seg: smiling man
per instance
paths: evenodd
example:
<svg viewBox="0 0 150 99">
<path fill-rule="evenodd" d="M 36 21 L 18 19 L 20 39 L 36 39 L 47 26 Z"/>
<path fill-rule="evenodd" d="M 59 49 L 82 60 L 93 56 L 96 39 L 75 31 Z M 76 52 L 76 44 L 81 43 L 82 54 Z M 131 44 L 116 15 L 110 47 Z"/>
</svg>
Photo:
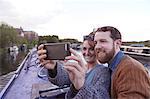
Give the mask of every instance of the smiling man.
<svg viewBox="0 0 150 99">
<path fill-rule="evenodd" d="M 111 70 L 111 98 L 114 99 L 149 99 L 150 97 L 150 78 L 148 74 L 148 72 L 141 63 L 130 57 L 131 56 L 124 55 L 124 53 L 120 51 L 121 41 L 121 33 L 115 28 L 110 26 L 107 26 L 99 28 L 95 31 L 95 35 L 94 39 L 95 43 L 95 48 L 96 56 L 99 62 L 102 63 L 108 63 L 109 67 Z"/>
</svg>

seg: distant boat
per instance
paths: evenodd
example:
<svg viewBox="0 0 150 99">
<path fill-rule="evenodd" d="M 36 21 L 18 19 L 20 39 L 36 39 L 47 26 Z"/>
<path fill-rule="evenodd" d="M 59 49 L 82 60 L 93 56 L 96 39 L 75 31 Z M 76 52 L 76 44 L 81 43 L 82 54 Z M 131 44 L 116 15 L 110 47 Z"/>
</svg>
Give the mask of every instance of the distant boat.
<svg viewBox="0 0 150 99">
<path fill-rule="evenodd" d="M 150 56 L 150 48 L 148 47 L 140 47 L 142 46 L 139 47 L 135 46 L 137 47 L 129 46 L 121 46 L 121 50 L 126 52 L 130 52 L 138 54 L 142 55 L 140 54 L 145 54 Z"/>
<path fill-rule="evenodd" d="M 74 44 L 71 44 L 71 48 L 76 50 L 80 50 L 81 49 L 81 45 L 76 43 L 72 43 Z"/>
<path fill-rule="evenodd" d="M 20 49 L 16 46 L 11 46 L 13 47 L 9 47 L 9 52 L 15 52 L 19 50 Z"/>
</svg>

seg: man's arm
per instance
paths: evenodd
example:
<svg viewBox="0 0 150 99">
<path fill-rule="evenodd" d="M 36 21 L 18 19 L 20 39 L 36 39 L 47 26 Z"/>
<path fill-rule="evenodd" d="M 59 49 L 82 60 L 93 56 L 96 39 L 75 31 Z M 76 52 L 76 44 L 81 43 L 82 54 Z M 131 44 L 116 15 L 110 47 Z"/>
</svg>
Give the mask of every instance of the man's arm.
<svg viewBox="0 0 150 99">
<path fill-rule="evenodd" d="M 118 94 L 117 93 L 117 98 L 120 99 L 149 99 L 150 97 L 150 76 L 149 78 L 148 74 L 144 68 L 141 64 L 133 64 L 129 66 L 127 66 L 129 67 L 121 71 L 120 73 L 117 80 L 116 81 L 116 90 Z"/>
</svg>

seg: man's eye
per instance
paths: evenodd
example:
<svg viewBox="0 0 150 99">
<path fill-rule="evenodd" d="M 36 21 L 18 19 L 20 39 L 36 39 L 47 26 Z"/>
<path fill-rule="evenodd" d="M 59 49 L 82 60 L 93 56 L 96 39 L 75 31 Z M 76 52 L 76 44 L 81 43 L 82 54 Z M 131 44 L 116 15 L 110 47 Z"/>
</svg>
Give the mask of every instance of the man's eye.
<svg viewBox="0 0 150 99">
<path fill-rule="evenodd" d="M 101 40 L 101 42 L 108 42 L 105 40 Z"/>
</svg>

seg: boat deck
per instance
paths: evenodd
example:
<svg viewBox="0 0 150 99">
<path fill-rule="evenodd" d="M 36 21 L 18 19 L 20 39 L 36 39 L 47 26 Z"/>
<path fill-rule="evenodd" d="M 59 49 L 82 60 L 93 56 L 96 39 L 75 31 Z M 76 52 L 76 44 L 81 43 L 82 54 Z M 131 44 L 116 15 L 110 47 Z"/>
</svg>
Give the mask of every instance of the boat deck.
<svg viewBox="0 0 150 99">
<path fill-rule="evenodd" d="M 52 84 L 52 83 L 48 81 L 48 77 L 47 76 L 42 78 L 38 77 L 38 71 L 41 69 L 36 62 L 37 60 L 37 55 L 36 53 L 31 55 L 30 55 L 28 59 L 26 61 L 22 69 L 21 70 L 19 75 L 16 75 L 14 82 L 12 83 L 13 85 L 12 87 L 11 85 L 7 92 L 7 95 L 4 96 L 4 99 L 31 99 L 32 96 L 32 99 L 36 99 L 35 98 L 37 95 L 35 97 L 32 95 L 31 94 L 31 93 L 35 94 L 32 92 L 32 88 L 34 84 L 34 88 L 35 90 L 35 85 L 39 84 L 43 86 L 47 85 L 46 86 L 47 88 L 52 87 L 50 88 L 56 87 L 56 86 Z M 46 73 L 46 70 L 45 71 Z"/>
</svg>

